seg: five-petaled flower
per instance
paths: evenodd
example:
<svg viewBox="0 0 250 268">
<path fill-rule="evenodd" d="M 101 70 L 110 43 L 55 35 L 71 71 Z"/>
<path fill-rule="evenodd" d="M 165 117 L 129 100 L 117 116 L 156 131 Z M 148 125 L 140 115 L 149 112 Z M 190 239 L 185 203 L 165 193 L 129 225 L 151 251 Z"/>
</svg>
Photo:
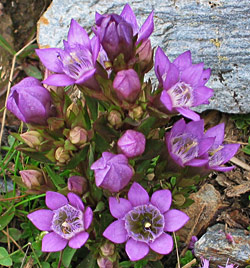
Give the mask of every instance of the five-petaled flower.
<svg viewBox="0 0 250 268">
<path fill-rule="evenodd" d="M 155 72 L 159 82 L 159 87 L 163 87 L 160 97 L 160 101 L 164 106 L 168 113 L 174 114 L 175 113 L 181 113 L 185 117 L 189 118 L 196 121 L 200 119 L 199 115 L 189 108 L 204 104 L 208 104 L 208 99 L 213 96 L 213 90 L 205 86 L 210 76 L 210 69 L 203 69 L 204 65 L 203 63 L 196 64 L 192 64 L 191 55 L 190 51 L 187 51 L 180 55 L 171 63 L 160 47 L 158 47 L 155 57 Z"/>
<path fill-rule="evenodd" d="M 85 208 L 83 203 L 79 196 L 73 193 L 68 193 L 67 198 L 63 195 L 56 192 L 48 191 L 46 193 L 46 197 L 45 201 L 47 206 L 50 209 L 41 209 L 36 211 L 29 214 L 28 215 L 29 220 L 41 231 L 48 231 L 49 233 L 44 236 L 42 240 L 42 252 L 54 252 L 63 250 L 67 245 L 72 248 L 79 248 L 83 246 L 88 239 L 89 235 L 86 231 L 89 227 L 92 221 L 93 213 L 90 207 Z"/>
<path fill-rule="evenodd" d="M 112 216 L 116 218 L 117 220 L 110 224 L 103 233 L 103 236 L 113 242 L 118 244 L 126 242 L 125 250 L 131 260 L 136 261 L 142 259 L 148 254 L 150 249 L 160 254 L 167 254 L 171 252 L 173 248 L 173 238 L 165 232 L 174 232 L 183 227 L 190 218 L 183 212 L 175 209 L 170 209 L 172 201 L 172 196 L 170 190 L 159 190 L 153 193 L 151 200 L 145 189 L 138 183 L 134 182 L 131 187 L 128 193 L 128 200 L 121 197 L 118 201 L 115 197 L 109 197 L 109 206 Z"/>
<path fill-rule="evenodd" d="M 88 35 L 86 31 L 72 18 L 71 22 L 67 41 L 64 41 L 64 50 L 59 48 L 53 48 L 37 49 L 36 52 L 40 59 L 47 69 L 51 71 L 55 72 L 55 74 L 50 75 L 43 83 L 54 86 L 66 86 L 75 84 L 79 84 L 84 85 L 90 88 L 97 89 L 98 85 L 94 77 L 96 70 L 96 62 L 100 49 L 100 44 L 99 39 L 95 37 L 90 40 Z"/>
</svg>

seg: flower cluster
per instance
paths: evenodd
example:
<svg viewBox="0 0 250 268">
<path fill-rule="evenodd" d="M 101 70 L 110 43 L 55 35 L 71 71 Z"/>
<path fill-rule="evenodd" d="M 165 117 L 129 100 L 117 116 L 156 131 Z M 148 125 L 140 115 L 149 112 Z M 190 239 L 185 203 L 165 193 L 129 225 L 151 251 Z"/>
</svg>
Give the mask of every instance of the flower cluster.
<svg viewBox="0 0 250 268">
<path fill-rule="evenodd" d="M 131 261 L 137 261 L 149 255 L 168 254 L 173 250 L 173 239 L 170 233 L 178 230 L 186 224 L 189 218 L 181 209 L 188 204 L 188 195 L 191 189 L 183 187 L 180 180 L 197 176 L 202 177 L 212 171 L 229 171 L 233 168 L 224 165 L 236 154 L 239 144 L 224 144 L 224 124 L 220 124 L 207 130 L 203 120 L 190 108 L 206 103 L 213 94 L 213 90 L 205 86 L 210 76 L 210 69 L 205 69 L 203 63 L 193 64 L 190 51 L 186 51 L 171 62 L 159 46 L 156 51 L 154 64 L 150 36 L 154 30 L 153 10 L 140 28 L 136 16 L 127 3 L 120 14 L 96 14 L 95 25 L 93 29 L 94 37 L 90 38 L 87 33 L 76 21 L 72 19 L 64 48 L 53 48 L 37 49 L 36 53 L 46 68 L 44 82 L 29 76 L 12 87 L 7 103 L 7 109 L 13 113 L 22 121 L 28 123 L 28 131 L 15 137 L 22 143 L 16 148 L 36 160 L 47 163 L 38 167 L 30 165 L 20 171 L 19 184 L 27 189 L 27 194 L 46 193 L 45 203 L 49 209 L 39 209 L 28 214 L 28 218 L 39 230 L 47 232 L 42 241 L 42 251 L 47 252 L 61 251 L 67 246 L 77 249 L 88 243 L 88 248 L 97 249 L 92 255 L 96 257 L 99 267 L 118 267 L 119 255 L 117 244 L 125 243 L 125 251 Z M 145 74 L 154 67 L 158 82 L 158 89 L 153 91 L 150 80 L 144 81 Z M 168 130 L 170 119 L 176 114 L 180 114 L 188 120 L 180 119 Z M 181 196 L 184 203 L 172 202 L 172 194 L 175 201 L 175 195 Z M 172 187 L 170 181 L 174 172 L 177 182 Z M 111 218 L 110 213 L 116 220 L 111 223 L 105 220 Z M 53 172 L 58 173 L 50 181 L 50 177 Z M 66 175 L 70 174 L 68 181 L 64 180 Z M 204 259 L 204 268 L 208 265 Z M 109 211 L 106 205 L 109 201 Z M 92 240 L 87 242 L 90 235 Z"/>
<path fill-rule="evenodd" d="M 200 268 L 209 268 L 209 260 L 203 258 L 201 259 L 202 261 L 203 266 Z M 236 268 L 239 267 L 233 264 L 228 264 L 229 260 L 228 260 L 225 267 L 219 265 L 218 268 Z"/>
</svg>

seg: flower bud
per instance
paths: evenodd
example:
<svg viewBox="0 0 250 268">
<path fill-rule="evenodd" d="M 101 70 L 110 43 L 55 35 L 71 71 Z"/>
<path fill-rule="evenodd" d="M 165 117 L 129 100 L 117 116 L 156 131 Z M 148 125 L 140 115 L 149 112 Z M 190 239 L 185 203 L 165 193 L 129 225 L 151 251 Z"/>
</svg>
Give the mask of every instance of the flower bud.
<svg viewBox="0 0 250 268">
<path fill-rule="evenodd" d="M 143 115 L 143 110 L 141 106 L 138 106 L 133 109 L 129 111 L 129 115 L 132 119 L 137 120 L 141 119 L 141 118 Z"/>
<path fill-rule="evenodd" d="M 88 134 L 86 130 L 82 128 L 77 126 L 77 127 L 72 128 L 69 134 L 69 140 L 70 140 L 72 144 L 79 145 L 79 146 L 85 144 L 87 142 L 88 136 L 87 136 Z"/>
<path fill-rule="evenodd" d="M 131 158 L 141 155 L 144 152 L 145 148 L 146 140 L 144 135 L 140 132 L 132 130 L 127 130 L 123 135 L 118 141 L 118 151 L 122 152 L 126 157 Z"/>
<path fill-rule="evenodd" d="M 36 148 L 35 147 L 40 145 L 43 140 L 43 138 L 39 132 L 35 131 L 29 131 L 20 135 L 21 137 L 28 146 L 32 148 Z"/>
<path fill-rule="evenodd" d="M 35 187 L 38 187 L 44 184 L 45 182 L 44 178 L 43 173 L 37 170 L 23 170 L 19 172 L 21 176 L 22 181 L 28 189 L 31 189 Z"/>
<path fill-rule="evenodd" d="M 128 69 L 130 70 L 123 70 L 117 73 L 117 74 L 113 82 L 113 87 L 117 95 L 117 96 L 120 100 L 124 100 L 130 102 L 134 102 L 138 96 L 141 90 L 141 86 L 139 78 L 137 74 L 133 69 Z"/>
<path fill-rule="evenodd" d="M 118 128 L 122 126 L 122 116 L 120 112 L 116 110 L 112 110 L 109 114 L 107 119 L 108 119 L 109 122 L 113 127 Z"/>
<path fill-rule="evenodd" d="M 99 267 L 100 268 L 112 268 L 114 267 L 112 262 L 107 258 L 104 258 L 102 257 L 97 259 L 97 263 Z"/>
<path fill-rule="evenodd" d="M 11 88 L 11 91 L 7 101 L 7 109 L 10 111 L 18 118 L 22 121 L 28 123 L 32 123 L 36 124 L 43 125 L 47 124 L 47 120 L 51 111 L 51 98 L 50 94 L 47 89 L 44 88 L 40 82 L 40 81 L 33 77 L 27 77 L 17 84 Z"/>
<path fill-rule="evenodd" d="M 127 157 L 121 153 L 117 155 L 112 153 L 107 152 L 103 152 L 102 157 L 93 163 L 90 170 L 94 170 L 95 176 L 95 181 L 97 186 L 108 190 L 111 192 L 118 192 L 128 184 L 131 179 L 133 175 L 133 169 L 129 166 Z"/>
<path fill-rule="evenodd" d="M 152 59 L 153 51 L 151 45 L 151 43 L 149 39 L 148 39 L 144 41 L 137 50 L 136 53 L 137 54 L 139 58 L 139 62 L 142 72 L 146 72 L 150 70 L 152 66 Z"/>
<path fill-rule="evenodd" d="M 62 147 L 58 147 L 55 152 L 55 158 L 58 162 L 63 164 L 67 162 L 70 158 L 69 152 L 67 151 Z"/>
<path fill-rule="evenodd" d="M 115 247 L 113 243 L 107 242 L 106 243 L 102 245 L 100 249 L 103 256 L 105 257 L 112 256 L 114 253 Z"/>
<path fill-rule="evenodd" d="M 84 193 L 86 192 L 87 188 L 87 181 L 84 177 L 78 176 L 71 176 L 68 180 L 68 190 L 77 194 L 80 196 Z"/>
</svg>

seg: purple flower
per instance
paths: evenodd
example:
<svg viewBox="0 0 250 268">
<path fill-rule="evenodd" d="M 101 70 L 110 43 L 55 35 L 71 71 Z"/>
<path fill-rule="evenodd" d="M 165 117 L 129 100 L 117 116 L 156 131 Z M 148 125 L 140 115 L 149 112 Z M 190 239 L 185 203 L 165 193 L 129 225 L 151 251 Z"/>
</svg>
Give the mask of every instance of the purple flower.
<svg viewBox="0 0 250 268">
<path fill-rule="evenodd" d="M 141 84 L 139 78 L 137 74 L 133 69 L 128 69 L 130 70 L 123 70 L 118 72 L 113 82 L 113 87 L 117 95 L 117 96 L 120 100 L 124 100 L 130 102 L 134 102 L 138 96 L 141 90 Z"/>
<path fill-rule="evenodd" d="M 7 109 L 10 111 L 18 118 L 22 121 L 28 123 L 32 123 L 41 125 L 45 125 L 50 114 L 51 110 L 51 98 L 50 94 L 47 89 L 44 88 L 40 82 L 40 81 L 33 77 L 27 77 L 17 84 L 11 88 L 11 91 L 7 101 Z"/>
<path fill-rule="evenodd" d="M 81 196 L 85 191 L 86 193 L 87 187 L 87 181 L 84 177 L 78 176 L 71 176 L 68 180 L 67 187 L 68 185 L 68 190 L 71 192 L 73 192 Z"/>
<path fill-rule="evenodd" d="M 214 143 L 210 149 L 208 151 L 208 158 L 209 160 L 205 168 L 208 170 L 213 170 L 225 172 L 232 170 L 235 166 L 228 167 L 222 166 L 231 159 L 237 152 L 240 146 L 240 144 L 225 144 L 227 145 L 222 144 L 224 139 L 224 125 L 223 123 L 211 128 L 206 132 L 204 136 L 208 138 L 210 137 L 214 137 L 215 138 Z"/>
<path fill-rule="evenodd" d="M 155 72 L 159 82 L 159 87 L 164 87 L 160 97 L 160 100 L 169 113 L 181 113 L 185 117 L 189 118 L 196 121 L 200 119 L 199 115 L 189 109 L 202 104 L 207 104 L 209 98 L 213 96 L 213 90 L 205 86 L 210 76 L 210 69 L 203 69 L 204 65 L 203 63 L 193 65 L 192 63 L 190 51 L 187 51 L 180 55 L 171 63 L 160 47 L 157 48 L 155 59 Z"/>
<path fill-rule="evenodd" d="M 120 197 L 119 201 L 113 197 L 109 197 L 109 204 L 111 215 L 117 219 L 117 220 L 110 224 L 103 233 L 103 236 L 113 242 L 118 244 L 126 242 L 125 250 L 131 261 L 136 261 L 142 259 L 148 254 L 150 249 L 160 254 L 167 254 L 171 252 L 173 248 L 173 238 L 165 232 L 174 232 L 180 229 L 190 219 L 184 212 L 174 209 L 170 209 L 172 198 L 170 190 L 161 190 L 154 192 L 150 200 L 148 194 L 144 188 L 134 181 L 128 193 L 128 200 Z"/>
<path fill-rule="evenodd" d="M 200 268 L 209 268 L 209 260 L 206 260 L 206 259 L 202 257 L 201 260 L 203 266 Z M 221 268 L 236 268 L 239 267 L 232 264 L 228 264 L 229 260 L 230 259 L 228 259 L 225 267 L 219 265 L 218 267 Z"/>
<path fill-rule="evenodd" d="M 208 161 L 208 157 L 202 157 L 210 149 L 214 142 L 215 138 L 213 137 L 204 137 L 204 121 L 202 120 L 196 121 L 192 121 L 186 124 L 183 118 L 174 124 L 170 132 L 166 133 L 165 137 L 166 141 L 167 148 L 170 156 L 174 162 L 178 165 L 182 167 L 187 166 L 193 166 L 195 167 L 200 166 L 204 166 Z"/>
<path fill-rule="evenodd" d="M 28 215 L 29 220 L 41 231 L 48 231 L 49 233 L 44 236 L 42 242 L 42 252 L 54 252 L 63 250 L 67 245 L 72 248 L 79 248 L 83 246 L 88 239 L 89 235 L 86 231 L 89 227 L 92 221 L 93 213 L 90 207 L 88 207 L 85 209 L 81 199 L 74 193 L 68 193 L 67 198 L 63 195 L 56 192 L 48 191 L 46 193 L 46 197 L 45 201 L 47 206 L 50 209 L 41 209 L 36 211 L 29 214 Z"/>
<path fill-rule="evenodd" d="M 94 38 L 90 40 L 87 33 L 76 21 L 72 19 L 71 21 L 70 28 L 68 34 L 68 41 L 64 41 L 64 49 L 55 48 L 37 49 L 36 52 L 42 62 L 46 68 L 56 73 L 51 75 L 45 80 L 43 82 L 46 84 L 54 86 L 66 86 L 74 84 L 82 84 L 88 87 L 95 89 L 98 85 L 94 77 L 96 70 L 96 62 L 100 49 L 100 44 L 98 38 L 94 37 Z"/>
<path fill-rule="evenodd" d="M 121 53 L 123 53 L 126 62 L 132 57 L 134 43 L 133 38 L 137 33 L 138 35 L 137 44 L 143 41 L 147 40 L 153 31 L 154 26 L 153 21 L 153 11 L 149 16 L 140 29 L 139 29 L 135 15 L 130 6 L 126 4 L 121 14 L 119 15 L 115 14 L 103 15 L 96 13 L 96 27 L 92 29 L 98 37 L 100 41 L 110 60 L 112 61 Z"/>
<path fill-rule="evenodd" d="M 127 157 L 122 154 L 115 154 L 107 152 L 103 152 L 101 158 L 94 162 L 91 166 L 91 170 L 94 170 L 95 176 L 95 181 L 97 186 L 108 190 L 111 192 L 118 192 L 128 184 L 133 175 L 133 169 L 129 166 Z"/>
<path fill-rule="evenodd" d="M 142 154 L 144 154 L 143 153 L 145 149 L 146 140 L 144 135 L 140 132 L 132 130 L 127 130 L 118 141 L 118 150 L 122 152 L 126 157 L 131 158 L 136 157 Z"/>
</svg>

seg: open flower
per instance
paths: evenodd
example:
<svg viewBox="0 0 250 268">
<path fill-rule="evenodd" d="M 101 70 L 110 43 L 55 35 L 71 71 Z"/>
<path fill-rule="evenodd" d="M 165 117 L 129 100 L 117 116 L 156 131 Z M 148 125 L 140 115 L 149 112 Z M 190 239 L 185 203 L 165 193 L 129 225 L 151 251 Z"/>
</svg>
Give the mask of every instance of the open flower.
<svg viewBox="0 0 250 268">
<path fill-rule="evenodd" d="M 203 104 L 207 104 L 209 98 L 213 96 L 213 90 L 205 86 L 210 76 L 210 69 L 204 69 L 204 63 L 192 64 L 191 55 L 190 51 L 187 51 L 180 55 L 171 63 L 160 47 L 157 48 L 155 59 L 155 72 L 159 82 L 159 87 L 164 87 L 160 97 L 161 102 L 169 113 L 181 113 L 185 117 L 189 118 L 196 121 L 200 119 L 199 115 L 189 108 Z"/>
<path fill-rule="evenodd" d="M 126 157 L 131 158 L 141 155 L 145 151 L 146 139 L 144 135 L 140 132 L 133 130 L 127 130 L 118 141 L 117 146 L 118 144 L 118 150 L 120 150 Z"/>
<path fill-rule="evenodd" d="M 209 268 L 209 260 L 205 259 L 206 258 L 201 258 L 201 261 L 203 266 L 200 268 Z M 236 268 L 239 266 L 235 266 L 234 264 L 228 264 L 229 260 L 230 259 L 228 259 L 225 267 L 219 265 L 218 268 Z"/>
<path fill-rule="evenodd" d="M 170 209 L 172 198 L 170 190 L 160 190 L 153 193 L 151 200 L 145 189 L 134 181 L 128 193 L 128 200 L 120 197 L 119 201 L 113 197 L 109 197 L 109 204 L 111 215 L 117 219 L 117 220 L 110 224 L 103 233 L 103 236 L 113 242 L 118 244 L 126 242 L 125 250 L 131 261 L 136 261 L 142 259 L 148 254 L 150 249 L 160 254 L 167 254 L 171 252 L 173 248 L 173 238 L 165 232 L 174 232 L 183 227 L 190 218 L 183 212 L 175 209 Z"/>
<path fill-rule="evenodd" d="M 100 41 L 110 60 L 112 61 L 122 52 L 126 61 L 127 61 L 131 58 L 133 51 L 133 37 L 138 34 L 137 44 L 143 41 L 147 40 L 153 31 L 154 26 L 153 21 L 153 11 L 149 16 L 144 23 L 140 29 L 139 28 L 137 22 L 136 17 L 130 6 L 127 3 L 120 15 L 115 14 L 103 15 L 96 13 L 96 27 L 93 28 L 93 30 L 98 37 Z"/>
<path fill-rule="evenodd" d="M 215 137 L 204 137 L 204 121 L 202 120 L 196 121 L 192 121 L 186 124 L 183 118 L 175 123 L 171 131 L 166 133 L 165 138 L 168 152 L 172 160 L 178 165 L 182 167 L 187 166 L 192 166 L 196 167 L 205 165 L 209 161 L 207 157 L 203 157 L 208 151 L 214 143 Z"/>
<path fill-rule="evenodd" d="M 222 123 L 207 130 L 207 131 L 204 136 L 205 137 L 213 137 L 215 138 L 214 142 L 212 146 L 208 151 L 208 158 L 209 160 L 205 168 L 208 170 L 213 170 L 225 172 L 232 170 L 235 166 L 226 167 L 223 165 L 227 162 L 236 154 L 240 146 L 240 144 L 223 144 L 224 136 L 224 129 L 225 127 L 223 123 Z"/>
<path fill-rule="evenodd" d="M 36 52 L 40 59 L 47 69 L 56 73 L 51 75 L 45 80 L 43 82 L 46 84 L 54 86 L 66 86 L 74 84 L 81 84 L 94 89 L 99 86 L 98 85 L 94 77 L 96 70 L 96 62 L 100 49 L 100 44 L 98 38 L 94 37 L 94 38 L 90 40 L 87 33 L 76 21 L 72 19 L 71 21 L 70 28 L 68 34 L 68 41 L 64 41 L 64 50 L 59 48 L 53 48 L 37 49 Z"/>
<path fill-rule="evenodd" d="M 49 233 L 44 236 L 42 240 L 42 252 L 54 252 L 63 250 L 67 245 L 72 248 L 79 248 L 83 246 L 88 239 L 89 235 L 86 231 L 89 227 L 92 221 L 93 213 L 90 207 L 85 208 L 81 200 L 76 194 L 72 193 L 68 193 L 67 198 L 63 195 L 56 192 L 48 191 L 46 193 L 46 197 L 45 201 L 47 206 L 50 209 L 41 209 L 36 211 L 29 214 L 28 215 L 29 220 L 41 231 L 48 231 Z"/>
<path fill-rule="evenodd" d="M 13 113 L 17 118 L 26 123 L 32 123 L 41 125 L 45 125 L 50 114 L 51 110 L 51 98 L 50 94 L 47 89 L 43 87 L 40 81 L 33 77 L 27 77 L 17 84 L 11 88 L 11 91 L 7 101 L 7 109 Z"/>
<path fill-rule="evenodd" d="M 111 192 L 118 192 L 128 184 L 133 175 L 133 169 L 129 166 L 127 157 L 122 154 L 115 154 L 107 152 L 103 152 L 102 157 L 93 163 L 90 170 L 94 170 L 95 176 L 95 181 L 97 186 L 108 190 Z"/>
</svg>

